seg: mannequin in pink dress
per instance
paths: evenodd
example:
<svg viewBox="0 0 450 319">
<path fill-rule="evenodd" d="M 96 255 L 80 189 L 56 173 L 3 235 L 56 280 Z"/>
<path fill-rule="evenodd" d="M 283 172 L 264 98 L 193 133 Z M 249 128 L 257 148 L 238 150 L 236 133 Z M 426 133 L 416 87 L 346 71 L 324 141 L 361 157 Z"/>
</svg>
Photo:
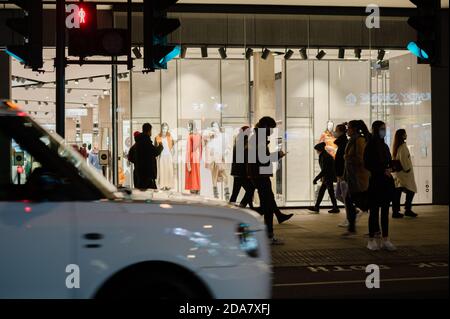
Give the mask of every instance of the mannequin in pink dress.
<svg viewBox="0 0 450 319">
<path fill-rule="evenodd" d="M 202 155 L 202 138 L 200 134 L 196 130 L 194 122 L 189 122 L 188 127 L 189 134 L 187 139 L 186 154 L 185 177 L 185 189 L 189 191 L 194 194 L 199 194 L 201 185 L 200 174 L 200 163 Z"/>
</svg>

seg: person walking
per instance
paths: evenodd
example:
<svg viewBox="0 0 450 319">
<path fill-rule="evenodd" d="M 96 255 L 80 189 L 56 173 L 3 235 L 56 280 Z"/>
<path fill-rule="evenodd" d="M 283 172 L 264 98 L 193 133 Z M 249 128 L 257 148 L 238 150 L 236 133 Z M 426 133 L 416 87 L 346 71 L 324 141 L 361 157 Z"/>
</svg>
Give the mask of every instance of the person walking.
<svg viewBox="0 0 450 319">
<path fill-rule="evenodd" d="M 333 157 L 325 150 L 326 142 L 321 142 L 314 146 L 314 150 L 315 149 L 319 155 L 319 163 L 321 170 L 319 174 L 313 179 L 313 184 L 316 185 L 319 180 L 323 181 L 319 190 L 315 206 L 308 209 L 314 213 L 319 213 L 320 209 L 320 205 L 324 196 L 326 190 L 327 190 L 331 200 L 333 208 L 327 212 L 332 213 L 339 213 L 340 211 L 337 205 L 337 201 L 336 201 L 333 183 L 336 181 L 336 176 L 335 165 Z"/>
<path fill-rule="evenodd" d="M 384 141 L 386 134 L 386 126 L 384 122 L 378 120 L 372 123 L 372 135 L 367 144 L 364 153 L 364 158 L 365 168 L 370 172 L 369 187 L 369 240 L 367 246 L 368 250 L 378 250 L 381 248 L 391 251 L 396 250 L 396 248 L 389 239 L 389 207 L 392 200 L 394 189 L 394 181 L 391 172 L 391 154 L 388 146 Z M 381 241 L 379 240 L 380 228 L 380 209 L 381 211 Z"/>
<path fill-rule="evenodd" d="M 248 137 L 250 132 L 249 126 L 244 126 L 240 128 L 240 129 L 235 139 L 233 147 L 233 160 L 231 168 L 231 174 L 234 178 L 233 183 L 233 187 L 229 202 L 233 204 L 234 202 L 235 204 L 241 188 L 244 188 L 245 194 L 240 203 L 239 206 L 243 208 L 249 205 L 253 210 L 253 201 L 254 193 L 255 189 L 250 180 L 247 176 L 246 167 L 247 159 L 245 155 L 246 154 L 245 149 L 248 141 Z"/>
<path fill-rule="evenodd" d="M 366 145 L 370 135 L 366 125 L 362 120 L 353 120 L 348 123 L 348 129 L 347 131 L 350 138 L 345 149 L 344 156 L 344 174 L 343 179 L 347 184 L 347 194 L 345 194 L 345 205 L 347 221 L 347 232 L 343 234 L 343 237 L 348 237 L 356 234 L 357 202 L 360 202 L 362 198 L 367 198 L 367 192 L 369 185 L 369 172 L 364 165 L 364 153 Z"/>
<path fill-rule="evenodd" d="M 409 150 L 405 142 L 407 138 L 407 132 L 403 129 L 398 129 L 395 134 L 393 145 L 393 161 L 398 163 L 395 168 L 393 173 L 395 182 L 395 193 L 392 206 L 393 210 L 392 218 L 401 218 L 404 216 L 413 217 L 417 217 L 417 214 L 412 211 L 412 203 L 414 196 L 417 191 L 413 167 Z M 400 213 L 400 206 L 401 196 L 403 192 L 406 193 L 405 210 L 404 215 Z"/>
<path fill-rule="evenodd" d="M 247 174 L 254 186 L 258 191 L 260 202 L 260 208 L 261 212 L 264 216 L 264 220 L 267 228 L 267 235 L 272 245 L 283 244 L 283 242 L 274 236 L 273 223 L 273 215 L 275 214 L 279 223 L 281 223 L 291 218 L 294 214 L 282 214 L 276 203 L 275 196 L 272 190 L 271 178 L 273 175 L 273 163 L 278 161 L 285 156 L 285 152 L 281 151 L 270 153 L 268 146 L 269 144 L 269 136 L 273 134 L 273 129 L 277 126 L 274 119 L 266 116 L 261 118 L 255 126 L 255 131 L 249 139 L 246 148 L 248 161 L 247 166 Z"/>
<path fill-rule="evenodd" d="M 142 127 L 142 132 L 139 138 L 136 143 L 135 158 L 135 167 L 136 173 L 138 177 L 139 183 L 139 188 L 144 190 L 147 189 L 157 189 L 156 183 L 155 181 L 157 177 L 157 168 L 156 157 L 160 155 L 163 149 L 163 144 L 153 145 L 151 138 L 152 131 L 152 127 L 150 123 L 145 123 Z"/>
<path fill-rule="evenodd" d="M 86 160 L 88 157 L 87 145 L 85 142 L 84 144 L 83 142 L 82 147 L 80 147 L 80 153 Z"/>
</svg>

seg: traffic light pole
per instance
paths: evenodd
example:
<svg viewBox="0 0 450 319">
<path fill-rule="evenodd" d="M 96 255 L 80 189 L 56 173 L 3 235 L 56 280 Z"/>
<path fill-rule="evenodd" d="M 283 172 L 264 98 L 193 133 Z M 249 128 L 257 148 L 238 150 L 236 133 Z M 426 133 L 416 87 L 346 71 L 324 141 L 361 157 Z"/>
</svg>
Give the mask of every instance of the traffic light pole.
<svg viewBox="0 0 450 319">
<path fill-rule="evenodd" d="M 118 185 L 118 68 L 117 64 L 113 63 L 117 61 L 117 57 L 112 57 L 112 61 L 111 88 L 111 104 L 112 110 L 111 114 L 112 124 L 112 181 L 114 185 Z"/>
<path fill-rule="evenodd" d="M 65 33 L 66 29 L 65 24 L 65 0 L 57 0 L 56 5 L 56 57 L 55 61 L 56 73 L 56 111 L 55 109 L 56 117 L 55 116 L 56 123 L 56 131 L 61 137 L 65 138 Z"/>
</svg>

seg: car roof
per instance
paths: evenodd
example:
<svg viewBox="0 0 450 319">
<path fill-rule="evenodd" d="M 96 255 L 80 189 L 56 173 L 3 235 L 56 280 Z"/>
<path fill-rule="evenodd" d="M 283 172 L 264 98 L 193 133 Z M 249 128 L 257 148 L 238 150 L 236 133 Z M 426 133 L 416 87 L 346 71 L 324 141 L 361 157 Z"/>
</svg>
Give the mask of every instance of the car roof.
<svg viewBox="0 0 450 319">
<path fill-rule="evenodd" d="M 0 116 L 19 116 L 19 112 L 21 116 L 26 116 L 26 115 L 21 106 L 18 105 L 9 100 L 0 100 Z"/>
</svg>

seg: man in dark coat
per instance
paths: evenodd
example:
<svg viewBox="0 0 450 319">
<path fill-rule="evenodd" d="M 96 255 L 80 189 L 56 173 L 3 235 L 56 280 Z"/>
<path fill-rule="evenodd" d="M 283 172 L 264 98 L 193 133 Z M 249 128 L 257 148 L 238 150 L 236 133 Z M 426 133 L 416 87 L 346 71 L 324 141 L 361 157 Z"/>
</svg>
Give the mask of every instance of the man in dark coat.
<svg viewBox="0 0 450 319">
<path fill-rule="evenodd" d="M 329 195 L 331 201 L 333 205 L 333 209 L 329 210 L 329 213 L 339 213 L 335 196 L 333 184 L 336 180 L 336 175 L 334 159 L 325 149 L 326 144 L 322 142 L 314 146 L 319 155 L 319 164 L 322 171 L 317 175 L 313 181 L 314 186 L 320 180 L 322 180 L 322 184 L 319 190 L 318 195 L 315 206 L 309 209 L 310 210 L 316 213 L 318 213 L 320 209 L 320 205 L 326 190 L 328 190 Z"/>
<path fill-rule="evenodd" d="M 131 147 L 128 153 L 128 159 L 131 163 L 135 164 L 136 160 L 136 144 L 141 134 L 139 131 L 135 131 L 133 135 L 134 137 L 134 142 L 135 142 Z M 139 182 L 137 172 L 135 168 L 133 170 L 133 183 L 135 188 L 139 188 Z"/>
<path fill-rule="evenodd" d="M 255 126 L 255 131 L 248 141 L 246 149 L 247 163 L 247 175 L 258 192 L 260 203 L 260 211 L 263 213 L 269 239 L 272 245 L 282 244 L 282 242 L 274 237 L 273 226 L 273 215 L 275 214 L 279 223 L 286 221 L 291 218 L 294 214 L 283 214 L 278 208 L 272 188 L 271 179 L 273 175 L 273 163 L 278 161 L 286 155 L 283 151 L 270 153 L 268 146 L 269 144 L 269 136 L 273 133 L 273 129 L 277 126 L 274 119 L 270 117 L 262 117 Z"/>
<path fill-rule="evenodd" d="M 134 152 L 134 159 L 135 169 L 138 181 L 137 188 L 142 189 L 157 189 L 155 180 L 157 176 L 157 168 L 156 157 L 160 155 L 163 149 L 163 145 L 161 144 L 154 146 L 151 139 L 152 127 L 150 123 L 145 123 L 142 127 L 142 132 L 136 142 L 136 146 Z"/>
</svg>

